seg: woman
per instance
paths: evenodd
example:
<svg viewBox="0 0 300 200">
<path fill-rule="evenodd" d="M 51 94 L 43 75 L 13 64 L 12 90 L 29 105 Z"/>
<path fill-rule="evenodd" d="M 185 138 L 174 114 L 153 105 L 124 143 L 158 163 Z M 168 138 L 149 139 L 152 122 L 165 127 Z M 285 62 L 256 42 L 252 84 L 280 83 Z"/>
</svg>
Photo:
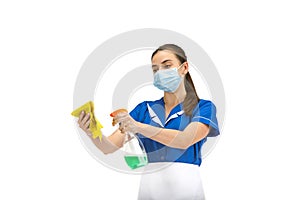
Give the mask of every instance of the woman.
<svg viewBox="0 0 300 200">
<path fill-rule="evenodd" d="M 216 117 L 216 109 L 213 103 L 207 100 L 199 99 L 189 72 L 189 65 L 184 51 L 179 47 L 173 44 L 165 44 L 153 52 L 151 59 L 154 78 L 154 85 L 159 89 L 164 91 L 164 95 L 161 99 L 154 101 L 145 101 L 136 106 L 130 113 L 122 113 L 113 118 L 115 123 L 120 123 L 119 128 L 113 134 L 108 137 L 103 137 L 101 143 L 99 139 L 92 139 L 91 133 L 88 129 L 89 125 L 89 116 L 82 113 L 78 121 L 79 125 L 91 138 L 96 146 L 106 154 L 111 153 L 122 147 L 124 140 L 126 131 L 135 132 L 143 143 L 147 154 L 149 163 L 147 167 L 164 164 L 167 162 L 173 163 L 170 166 L 152 174 L 146 174 L 142 176 L 139 193 L 139 199 L 180 199 L 185 200 L 198 199 L 204 199 L 204 194 L 201 182 L 199 167 L 202 161 L 201 154 L 201 147 L 205 142 L 207 137 L 211 137 L 219 135 L 218 123 Z"/>
</svg>

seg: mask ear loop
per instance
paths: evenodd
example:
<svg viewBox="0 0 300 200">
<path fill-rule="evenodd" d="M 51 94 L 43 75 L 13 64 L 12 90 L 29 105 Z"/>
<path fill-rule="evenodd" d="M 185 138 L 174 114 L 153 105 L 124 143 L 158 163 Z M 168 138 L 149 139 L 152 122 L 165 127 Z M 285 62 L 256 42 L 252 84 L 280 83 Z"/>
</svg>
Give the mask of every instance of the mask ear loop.
<svg viewBox="0 0 300 200">
<path fill-rule="evenodd" d="M 182 67 L 185 62 L 183 62 L 177 69 L 177 73 L 178 71 L 181 67 Z"/>
<path fill-rule="evenodd" d="M 185 62 L 181 64 L 177 69 L 178 70 L 182 67 Z"/>
</svg>

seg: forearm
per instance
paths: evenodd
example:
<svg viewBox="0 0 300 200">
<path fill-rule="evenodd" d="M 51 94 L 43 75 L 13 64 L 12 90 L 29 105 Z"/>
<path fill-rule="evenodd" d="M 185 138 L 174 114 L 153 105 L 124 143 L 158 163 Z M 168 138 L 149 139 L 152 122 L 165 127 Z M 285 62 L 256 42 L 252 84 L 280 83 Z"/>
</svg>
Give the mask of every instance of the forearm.
<svg viewBox="0 0 300 200">
<path fill-rule="evenodd" d="M 99 138 L 94 139 L 91 137 L 90 137 L 92 141 L 96 146 L 99 150 L 100 150 L 105 154 L 113 153 L 114 152 L 123 146 L 123 139 L 117 138 L 116 140 L 116 137 L 113 133 L 112 135 L 107 137 L 103 135 L 101 140 L 101 142 Z"/>
<path fill-rule="evenodd" d="M 202 138 L 196 137 L 196 132 L 195 128 L 194 130 L 190 128 L 186 130 L 182 131 L 170 129 L 155 127 L 147 124 L 139 123 L 138 127 L 138 132 L 145 136 L 150 138 L 167 146 L 175 148 L 186 149 L 190 146 Z M 204 135 L 204 133 L 202 137 L 206 136 Z"/>
<path fill-rule="evenodd" d="M 138 128 L 139 133 L 140 133 L 146 137 L 150 138 L 165 145 L 170 147 L 177 148 L 185 149 L 184 140 L 184 139 L 182 136 L 182 131 L 170 129 L 161 128 L 152 126 L 147 124 L 144 124 L 140 123 L 139 126 L 139 130 Z"/>
</svg>

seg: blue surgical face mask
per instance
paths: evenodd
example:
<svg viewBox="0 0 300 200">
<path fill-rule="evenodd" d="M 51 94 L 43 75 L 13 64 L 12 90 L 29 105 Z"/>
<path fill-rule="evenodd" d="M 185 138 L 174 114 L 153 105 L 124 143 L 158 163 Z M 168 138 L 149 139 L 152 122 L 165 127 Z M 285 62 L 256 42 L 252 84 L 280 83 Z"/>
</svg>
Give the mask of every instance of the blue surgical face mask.
<svg viewBox="0 0 300 200">
<path fill-rule="evenodd" d="M 178 68 L 174 68 L 161 70 L 157 71 L 154 75 L 154 86 L 161 90 L 165 91 L 166 92 L 171 92 L 171 93 L 175 92 L 178 88 L 182 80 L 182 78 L 178 73 L 178 69 L 180 69 L 183 64 L 181 64 Z"/>
</svg>

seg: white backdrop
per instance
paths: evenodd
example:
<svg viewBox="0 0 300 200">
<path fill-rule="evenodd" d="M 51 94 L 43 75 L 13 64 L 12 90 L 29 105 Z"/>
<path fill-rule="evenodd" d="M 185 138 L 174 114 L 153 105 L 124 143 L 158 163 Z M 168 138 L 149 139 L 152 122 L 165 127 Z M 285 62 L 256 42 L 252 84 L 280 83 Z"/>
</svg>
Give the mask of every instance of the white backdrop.
<svg viewBox="0 0 300 200">
<path fill-rule="evenodd" d="M 299 140 L 298 120 L 299 116 L 299 74 L 296 70 L 300 67 L 299 54 L 300 50 L 299 7 L 296 1 L 269 1 L 265 0 L 255 1 L 158 1 L 154 0 L 145 2 L 137 1 L 53 1 L 46 3 L 39 1 L 12 1 L 0 3 L 0 70 L 1 107 L 0 172 L 0 199 L 136 199 L 139 185 L 139 176 L 122 174 L 111 170 L 103 166 L 90 156 L 81 143 L 74 127 L 74 122 L 71 116 L 73 91 L 76 78 L 82 64 L 90 53 L 104 41 L 120 33 L 140 28 L 163 28 L 181 33 L 198 43 L 208 54 L 216 65 L 224 84 L 227 102 L 225 123 L 220 140 L 213 151 L 203 162 L 200 168 L 207 200 L 230 199 L 299 199 Z"/>
</svg>

